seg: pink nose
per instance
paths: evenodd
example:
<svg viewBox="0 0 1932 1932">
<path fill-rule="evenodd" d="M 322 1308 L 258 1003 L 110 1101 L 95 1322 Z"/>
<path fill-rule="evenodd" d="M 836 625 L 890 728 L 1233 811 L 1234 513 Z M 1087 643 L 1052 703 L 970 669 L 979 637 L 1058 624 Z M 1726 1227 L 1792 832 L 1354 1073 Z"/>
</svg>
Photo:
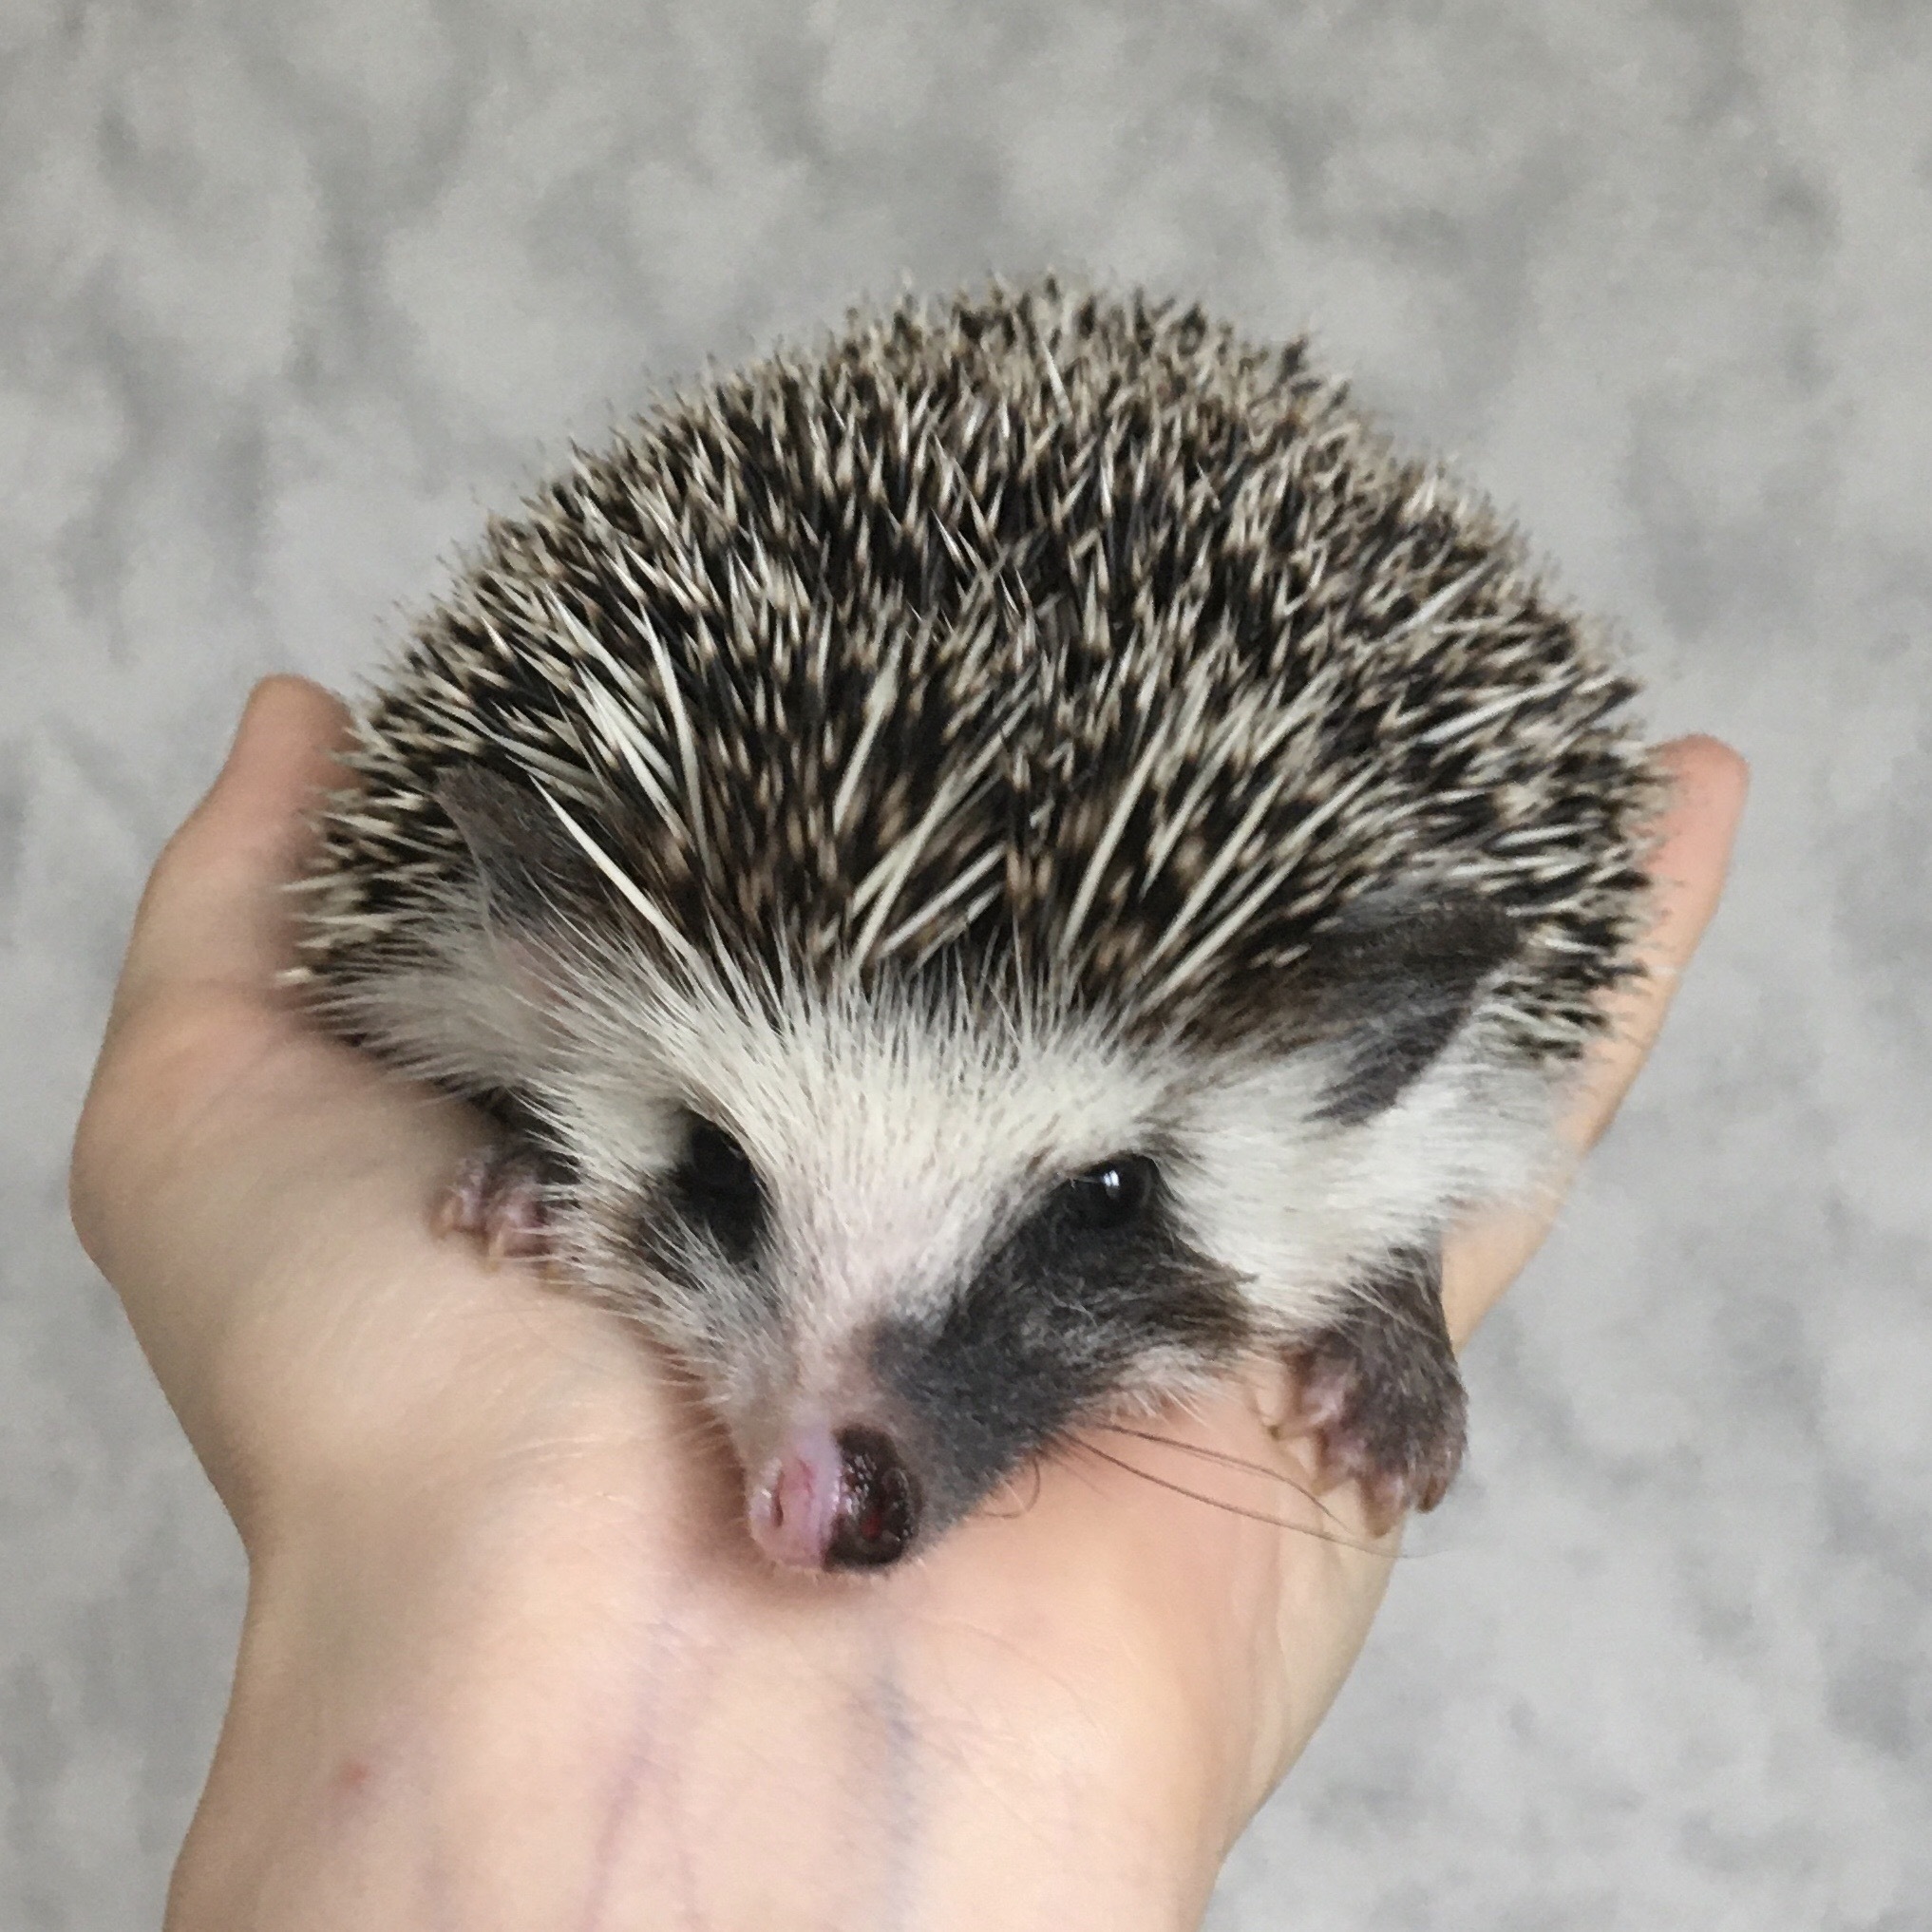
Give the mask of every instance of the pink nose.
<svg viewBox="0 0 1932 1932">
<path fill-rule="evenodd" d="M 809 1569 L 883 1567 L 902 1556 L 916 1535 L 919 1512 L 919 1487 L 890 1439 L 879 1430 L 856 1426 L 834 1432 L 822 1423 L 796 1427 L 752 1485 L 748 1512 L 753 1540 L 777 1563 Z"/>
</svg>

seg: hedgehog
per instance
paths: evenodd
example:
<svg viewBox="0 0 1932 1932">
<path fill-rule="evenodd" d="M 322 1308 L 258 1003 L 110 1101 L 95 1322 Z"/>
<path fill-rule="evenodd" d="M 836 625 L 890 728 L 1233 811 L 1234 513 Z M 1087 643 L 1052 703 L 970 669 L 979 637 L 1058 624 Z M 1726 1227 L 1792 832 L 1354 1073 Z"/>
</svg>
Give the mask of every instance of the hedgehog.
<svg viewBox="0 0 1932 1932">
<path fill-rule="evenodd" d="M 690 385 L 496 521 L 359 715 L 350 787 L 328 802 L 300 906 L 298 981 L 327 1028 L 486 1110 L 496 1139 L 452 1179 L 443 1221 L 625 1312 L 692 1383 L 742 1465 L 748 1533 L 776 1563 L 810 1571 L 884 1569 L 925 1548 L 1075 1429 L 1186 1400 L 1248 1363 L 1284 1361 L 1328 1476 L 1357 1481 L 1380 1518 L 1436 1504 L 1463 1456 L 1467 1403 L 1441 1305 L 1440 1246 L 1458 1216 L 1540 1185 L 1566 1087 L 1636 959 L 1658 776 L 1628 717 L 1636 690 L 1599 633 L 1545 589 L 1513 529 L 1433 465 L 1397 454 L 1298 341 L 1267 348 L 1190 306 L 1045 282 L 852 313 L 842 332 Z"/>
</svg>

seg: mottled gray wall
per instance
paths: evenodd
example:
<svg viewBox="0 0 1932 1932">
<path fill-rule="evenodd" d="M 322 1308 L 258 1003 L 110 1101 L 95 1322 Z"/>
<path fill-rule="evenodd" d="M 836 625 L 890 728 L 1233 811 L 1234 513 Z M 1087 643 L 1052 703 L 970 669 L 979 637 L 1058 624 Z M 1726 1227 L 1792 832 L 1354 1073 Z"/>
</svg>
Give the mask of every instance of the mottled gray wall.
<svg viewBox="0 0 1932 1932">
<path fill-rule="evenodd" d="M 1398 427 L 1449 449 L 1523 517 L 1588 602 L 1620 616 L 1656 684 L 1657 723 L 1728 734 L 1758 769 L 1734 891 L 1651 1073 L 1534 1276 L 1476 1348 L 1473 1473 L 1401 1570 L 1374 1645 L 1317 1744 L 1235 1858 L 1213 1923 L 1235 1928 L 1907 1927 L 1932 1923 L 1932 1497 L 1927 811 L 1932 789 L 1932 9 L 1912 0 L 1388 0 L 1353 6 L 590 0 L 0 4 L 0 883 L 5 927 L 0 1379 L 0 1924 L 104 1932 L 149 1925 L 214 1735 L 241 1583 L 235 1544 L 62 1212 L 62 1159 L 131 905 L 151 854 L 209 773 L 247 682 L 278 665 L 349 681 L 458 544 L 545 459 L 679 372 L 835 316 L 853 294 L 1056 263 L 1199 293 L 1261 332 L 1314 326 Z"/>
</svg>

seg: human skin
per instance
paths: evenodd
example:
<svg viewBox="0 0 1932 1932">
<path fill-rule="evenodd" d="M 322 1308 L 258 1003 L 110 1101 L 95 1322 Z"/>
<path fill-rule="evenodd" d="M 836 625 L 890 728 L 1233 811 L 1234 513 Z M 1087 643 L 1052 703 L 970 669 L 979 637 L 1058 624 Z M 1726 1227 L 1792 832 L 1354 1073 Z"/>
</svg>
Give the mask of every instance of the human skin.
<svg viewBox="0 0 1932 1932">
<path fill-rule="evenodd" d="M 920 1561 L 881 1577 L 800 1578 L 758 1560 L 743 1530 L 739 1477 L 678 1378 L 623 1320 L 435 1228 L 438 1196 L 483 1129 L 474 1117 L 314 1032 L 277 986 L 309 804 L 333 784 L 347 714 L 317 686 L 279 677 L 257 688 L 221 776 L 160 858 L 142 902 L 74 1153 L 72 1211 L 245 1544 L 251 1582 L 233 1695 L 206 1790 L 173 1879 L 167 1932 L 463 1932 L 1021 1928 L 1170 1932 L 1198 1924 L 1226 1849 L 1310 1737 L 1354 1658 L 1384 1591 L 1400 1529 L 1375 1533 L 1354 1485 L 1328 1482 L 1294 1423 L 1293 1387 L 1260 1372 L 1134 1435 L 1097 1430 L 1058 1451 Z M 1565 1141 L 1580 1155 L 1602 1131 L 1645 1055 L 1716 900 L 1745 786 L 1742 761 L 1708 738 L 1663 748 L 1676 786 L 1655 849 L 1657 929 L 1575 1097 Z M 1556 1202 L 1554 1198 L 1460 1233 L 1446 1259 L 1450 1328 L 1465 1339 L 1537 1244 Z"/>
</svg>

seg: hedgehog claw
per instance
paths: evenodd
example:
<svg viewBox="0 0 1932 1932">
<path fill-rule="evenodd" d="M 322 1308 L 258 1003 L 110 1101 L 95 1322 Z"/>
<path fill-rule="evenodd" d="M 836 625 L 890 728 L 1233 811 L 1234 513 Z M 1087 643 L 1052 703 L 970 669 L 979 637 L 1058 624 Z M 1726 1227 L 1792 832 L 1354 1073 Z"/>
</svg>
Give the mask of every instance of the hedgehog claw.
<svg viewBox="0 0 1932 1932">
<path fill-rule="evenodd" d="M 438 1235 L 461 1233 L 480 1238 L 487 1265 L 497 1267 L 507 1259 L 542 1258 L 549 1250 L 549 1229 L 544 1204 L 545 1173 L 538 1158 L 523 1148 L 500 1145 L 480 1149 L 465 1158 L 438 1206 L 433 1224 Z"/>
<path fill-rule="evenodd" d="M 1411 1252 L 1396 1257 L 1362 1288 L 1359 1302 L 1345 1319 L 1295 1351 L 1300 1376 L 1299 1423 L 1319 1442 L 1324 1483 L 1358 1482 L 1377 1530 L 1390 1526 L 1410 1509 L 1427 1511 L 1441 1502 L 1460 1467 L 1466 1441 L 1467 1399 L 1442 1313 L 1437 1258 Z"/>
</svg>

